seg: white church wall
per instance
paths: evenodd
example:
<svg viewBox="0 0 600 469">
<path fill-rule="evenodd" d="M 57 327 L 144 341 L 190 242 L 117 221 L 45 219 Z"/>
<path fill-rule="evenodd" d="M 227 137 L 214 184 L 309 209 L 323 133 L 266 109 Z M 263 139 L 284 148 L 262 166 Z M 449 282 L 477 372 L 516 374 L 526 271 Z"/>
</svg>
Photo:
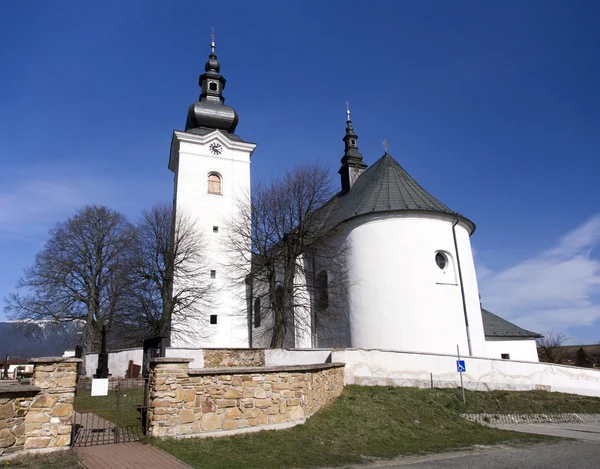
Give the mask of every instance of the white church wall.
<svg viewBox="0 0 600 469">
<path fill-rule="evenodd" d="M 348 349 L 332 351 L 332 362 L 345 363 L 346 384 L 423 387 L 430 387 L 432 378 L 434 387 L 460 387 L 460 377 L 456 370 L 456 355 L 380 350 L 367 350 Z M 561 365 L 510 360 L 500 360 L 481 357 L 462 357 L 465 361 L 467 372 L 462 374 L 465 388 L 473 390 L 542 390 L 600 397 L 600 371 L 592 369 L 580 368 Z"/>
<path fill-rule="evenodd" d="M 269 309 L 268 300 L 267 289 L 265 284 L 257 282 L 253 285 L 252 316 L 252 328 L 251 332 L 252 336 L 252 348 L 264 348 L 269 347 L 271 340 L 271 332 L 273 325 L 273 315 Z M 260 326 L 256 326 L 255 316 L 256 300 L 259 297 L 261 310 L 260 317 Z"/>
<path fill-rule="evenodd" d="M 227 228 L 228 222 L 236 217 L 239 212 L 238 202 L 248 194 L 250 187 L 250 157 L 255 145 L 231 141 L 216 131 L 206 136 L 175 132 L 172 151 L 176 154 L 177 165 L 176 176 L 176 203 L 177 209 L 190 215 L 204 238 L 206 263 L 206 280 L 213 285 L 213 295 L 210 307 L 205 307 L 201 318 L 174 318 L 174 326 L 184 330 L 184 334 L 174 334 L 171 341 L 173 347 L 248 347 L 247 310 L 244 279 L 240 275 L 242 258 L 224 247 L 228 235 Z M 222 182 L 222 195 L 208 194 L 208 175 L 213 172 L 218 173 Z M 222 153 L 218 155 L 211 154 L 209 147 L 211 143 L 219 143 L 222 147 Z M 210 324 L 210 315 L 217 315 L 217 324 Z M 210 278 L 211 270 L 215 271 L 216 278 Z"/>
<path fill-rule="evenodd" d="M 318 255 L 314 257 L 313 277 L 316 282 L 319 275 L 324 272 L 327 278 L 327 307 L 323 309 L 319 308 L 317 297 L 323 293 L 315 290 L 313 317 L 314 324 L 313 328 L 315 336 L 312 344 L 317 348 L 347 347 L 351 346 L 348 292 L 349 284 L 348 261 L 349 249 L 346 230 L 342 229 L 331 233 L 323 240 L 317 251 Z"/>
<path fill-rule="evenodd" d="M 459 223 L 455 228 L 458 249 L 460 260 L 460 264 L 468 319 L 472 353 L 475 356 L 488 356 L 484 333 L 479 293 L 475 267 L 469 233 L 465 226 Z"/>
<path fill-rule="evenodd" d="M 423 216 L 399 213 L 362 217 L 347 224 L 349 247 L 348 267 L 350 275 L 349 298 L 350 322 L 353 347 L 395 349 L 429 352 L 454 353 L 458 342 L 464 355 L 468 354 L 466 330 L 461 292 L 456 273 L 457 266 L 451 221 L 432 215 Z M 478 292 L 474 270 L 470 272 L 472 260 L 469 247 L 459 234 L 460 244 L 461 264 L 465 264 L 463 275 L 468 310 L 472 310 L 476 301 L 479 306 Z M 486 353 L 481 319 L 471 318 L 471 335 L 475 351 L 482 355 Z M 450 254 L 449 279 L 441 282 L 435 255 L 438 250 Z M 457 225 L 457 235 L 466 229 Z"/>
<path fill-rule="evenodd" d="M 332 349 L 267 349 L 264 351 L 265 355 L 265 366 L 305 365 L 329 362 L 330 360 Z"/>
<path fill-rule="evenodd" d="M 307 348 L 312 346 L 312 307 L 311 288 L 307 281 L 306 272 L 310 273 L 312 269 L 310 262 L 301 256 L 298 261 L 299 266 L 297 275 L 294 280 L 294 312 L 293 325 L 286 333 L 286 342 L 283 347 L 290 347 Z M 265 348 L 270 346 L 274 317 L 270 305 L 269 289 L 268 284 L 255 278 L 252 287 L 252 348 Z M 260 326 L 256 327 L 255 317 L 256 299 L 259 298 L 261 303 L 261 317 Z M 277 282 L 283 281 L 283 269 L 278 269 L 276 276 Z"/>
<path fill-rule="evenodd" d="M 488 338 L 486 341 L 487 353 L 486 355 L 491 358 L 501 359 L 503 354 L 509 354 L 509 359 L 514 360 L 537 362 L 539 361 L 535 339 L 520 339 L 516 340 L 496 338 Z"/>
<path fill-rule="evenodd" d="M 312 273 L 312 264 L 302 255 L 298 260 L 299 268 L 294 280 L 295 288 L 294 294 L 298 296 L 294 302 L 294 346 L 298 348 L 308 348 L 312 346 L 312 306 L 311 289 L 307 281 L 306 272 Z"/>
</svg>

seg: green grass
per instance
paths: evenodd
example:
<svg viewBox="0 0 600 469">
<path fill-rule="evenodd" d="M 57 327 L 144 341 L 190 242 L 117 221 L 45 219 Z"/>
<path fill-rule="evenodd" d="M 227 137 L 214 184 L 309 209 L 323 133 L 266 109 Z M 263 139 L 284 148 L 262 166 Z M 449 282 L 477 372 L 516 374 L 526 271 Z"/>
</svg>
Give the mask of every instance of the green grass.
<svg viewBox="0 0 600 469">
<path fill-rule="evenodd" d="M 81 467 L 78 463 L 79 459 L 74 450 L 67 450 L 45 455 L 28 455 L 16 458 L 9 461 L 0 462 L 0 468 L 11 468 L 13 467 L 21 469 L 81 469 Z"/>
<path fill-rule="evenodd" d="M 90 390 L 84 389 L 78 389 L 74 401 L 74 407 L 77 412 L 91 412 L 116 424 L 116 415 L 117 399 L 115 391 L 110 390 L 107 396 L 91 396 Z M 119 416 L 119 426 L 134 426 L 139 424 L 140 413 L 138 411 L 137 406 L 142 404 L 143 400 L 143 388 L 131 388 L 123 391 L 121 397 L 121 402 Z"/>
<path fill-rule="evenodd" d="M 305 424 L 286 430 L 270 431 L 231 437 L 155 441 L 157 445 L 195 468 L 228 469 L 243 467 L 247 469 L 277 469 L 323 467 L 365 462 L 379 458 L 390 458 L 404 454 L 427 453 L 467 447 L 476 444 L 490 445 L 499 443 L 548 441 L 548 437 L 499 430 L 468 422 L 458 415 L 464 411 L 459 390 L 421 390 L 413 388 L 393 388 L 348 386 L 341 397 L 330 406 L 314 415 Z M 473 399 L 473 405 L 484 406 L 485 400 L 496 401 L 493 393 L 468 393 L 468 400 L 475 394 L 486 394 Z"/>
<path fill-rule="evenodd" d="M 475 392 L 466 391 L 466 407 L 460 402 L 453 402 L 453 407 L 463 413 L 497 413 L 501 414 L 516 413 L 524 414 L 547 413 L 600 413 L 600 398 L 542 391 L 533 391 L 521 392 L 509 391 Z"/>
</svg>

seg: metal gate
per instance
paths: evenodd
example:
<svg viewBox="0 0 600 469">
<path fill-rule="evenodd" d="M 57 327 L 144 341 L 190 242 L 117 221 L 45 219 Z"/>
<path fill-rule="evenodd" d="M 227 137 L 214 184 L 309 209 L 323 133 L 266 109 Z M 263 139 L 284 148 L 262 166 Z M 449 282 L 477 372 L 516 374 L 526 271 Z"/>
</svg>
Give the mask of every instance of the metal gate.
<svg viewBox="0 0 600 469">
<path fill-rule="evenodd" d="M 86 446 L 138 441 L 145 437 L 147 426 L 147 420 L 148 378 L 129 378 L 109 379 L 108 396 L 91 396 L 91 389 L 92 379 L 81 377 L 76 387 L 74 403 L 72 441 L 72 446 Z"/>
</svg>

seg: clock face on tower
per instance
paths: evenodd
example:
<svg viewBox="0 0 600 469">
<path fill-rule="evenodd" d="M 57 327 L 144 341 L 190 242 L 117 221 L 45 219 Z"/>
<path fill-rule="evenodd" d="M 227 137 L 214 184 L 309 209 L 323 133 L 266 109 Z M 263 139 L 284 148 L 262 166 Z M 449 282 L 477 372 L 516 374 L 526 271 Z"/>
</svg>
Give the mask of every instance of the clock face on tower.
<svg viewBox="0 0 600 469">
<path fill-rule="evenodd" d="M 209 148 L 212 154 L 217 155 L 221 154 L 223 150 L 223 148 L 221 144 L 215 142 L 210 144 Z"/>
</svg>

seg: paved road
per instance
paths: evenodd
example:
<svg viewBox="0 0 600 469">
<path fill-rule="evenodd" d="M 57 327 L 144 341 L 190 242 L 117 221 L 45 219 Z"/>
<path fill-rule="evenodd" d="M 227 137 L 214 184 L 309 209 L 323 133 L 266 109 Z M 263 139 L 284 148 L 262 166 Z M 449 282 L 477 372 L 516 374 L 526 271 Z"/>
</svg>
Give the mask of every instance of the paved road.
<svg viewBox="0 0 600 469">
<path fill-rule="evenodd" d="M 392 462 L 388 462 L 367 466 L 370 469 L 489 469 L 598 469 L 600 465 L 600 446 L 597 442 L 578 440 L 571 440 L 558 443 L 549 443 L 518 447 L 496 447 L 489 449 L 477 449 L 469 452 L 449 453 L 422 457 L 402 458 Z"/>
<path fill-rule="evenodd" d="M 522 432 L 554 436 L 566 438 L 570 438 L 600 442 L 600 424 L 594 423 L 545 423 L 543 424 L 497 424 L 491 425 L 497 428 Z M 598 466 L 600 468 L 600 460 Z"/>
</svg>

